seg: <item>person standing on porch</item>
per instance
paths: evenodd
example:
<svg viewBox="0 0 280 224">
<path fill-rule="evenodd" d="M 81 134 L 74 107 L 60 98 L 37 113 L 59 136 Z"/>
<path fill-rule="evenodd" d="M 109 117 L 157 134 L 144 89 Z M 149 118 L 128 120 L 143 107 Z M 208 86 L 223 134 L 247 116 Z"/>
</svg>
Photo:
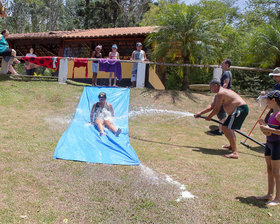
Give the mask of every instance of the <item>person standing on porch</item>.
<svg viewBox="0 0 280 224">
<path fill-rule="evenodd" d="M 92 86 L 97 86 L 97 82 L 98 66 L 98 62 L 97 60 L 92 62 L 92 74 L 93 72 L 92 81 Z M 97 59 L 102 58 L 102 52 L 101 54 L 102 47 L 101 45 L 97 45 L 95 48 L 95 49 L 92 54 L 92 58 L 93 58 Z"/>
<path fill-rule="evenodd" d="M 119 54 L 117 50 L 118 48 L 116 44 L 113 44 L 112 46 L 112 50 L 109 54 L 109 58 L 111 59 L 118 60 L 120 59 Z M 113 85 L 112 84 L 112 72 L 110 72 L 109 79 L 109 86 Z M 115 74 L 114 75 L 114 82 L 113 86 L 115 87 L 117 86 L 116 84 L 117 78 Z"/>
<path fill-rule="evenodd" d="M 134 50 L 131 56 L 131 60 L 136 60 L 143 61 L 147 60 L 145 51 L 143 50 L 142 49 L 142 44 L 143 43 L 140 42 L 136 43 L 136 50 Z M 134 63 L 133 65 L 131 78 L 132 86 L 135 87 L 136 87 L 137 73 L 138 63 Z"/>
</svg>

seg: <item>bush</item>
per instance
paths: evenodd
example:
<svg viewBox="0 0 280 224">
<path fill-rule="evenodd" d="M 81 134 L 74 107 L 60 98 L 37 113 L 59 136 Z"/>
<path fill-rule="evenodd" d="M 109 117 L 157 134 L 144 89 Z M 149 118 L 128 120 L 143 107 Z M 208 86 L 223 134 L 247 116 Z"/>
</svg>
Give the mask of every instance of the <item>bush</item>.
<svg viewBox="0 0 280 224">
<path fill-rule="evenodd" d="M 254 96 L 258 96 L 262 90 L 266 90 L 267 91 L 272 90 L 275 83 L 273 78 L 269 77 L 267 72 L 246 71 L 242 70 L 233 69 L 231 70 L 233 77 L 233 90 L 241 94 L 251 95 Z M 165 85 L 166 89 L 181 90 L 182 84 L 182 77 L 183 79 L 182 71 L 182 67 L 178 67 L 167 66 L 165 69 Z M 207 84 L 213 77 L 213 68 L 208 69 L 206 68 L 190 68 L 189 80 L 190 84 Z"/>
<path fill-rule="evenodd" d="M 182 80 L 183 76 L 182 73 L 182 69 L 179 67 L 167 66 L 169 67 L 165 67 L 165 88 L 171 90 L 181 90 L 182 86 Z"/>
<path fill-rule="evenodd" d="M 182 82 L 183 76 L 182 67 L 178 67 L 168 66 L 169 67 L 165 67 L 165 85 L 166 89 L 179 90 L 181 90 L 182 86 Z M 213 73 L 213 69 L 197 68 L 192 68 L 190 69 L 189 80 L 190 84 L 203 84 L 210 83 L 208 82 L 212 79 Z"/>
<path fill-rule="evenodd" d="M 272 90 L 275 83 L 273 79 L 274 78 L 269 77 L 267 72 L 246 71 L 242 70 L 232 70 L 233 80 L 233 89 L 237 92 L 244 94 L 256 96 L 258 96 L 262 90 Z"/>
</svg>

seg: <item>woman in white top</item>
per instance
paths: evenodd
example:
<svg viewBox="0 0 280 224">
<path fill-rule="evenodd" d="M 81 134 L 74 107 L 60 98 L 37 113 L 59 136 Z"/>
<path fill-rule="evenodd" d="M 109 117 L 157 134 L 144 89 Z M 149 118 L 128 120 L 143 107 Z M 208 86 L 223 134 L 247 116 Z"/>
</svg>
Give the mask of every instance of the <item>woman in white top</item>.
<svg viewBox="0 0 280 224">
<path fill-rule="evenodd" d="M 142 43 L 138 42 L 137 44 L 136 42 L 136 50 L 134 50 L 131 56 L 131 60 L 138 60 L 143 61 L 147 60 L 145 51 L 142 50 Z M 131 78 L 132 86 L 135 87 L 136 87 L 137 73 L 137 71 L 138 63 L 134 63 L 133 65 Z"/>
</svg>

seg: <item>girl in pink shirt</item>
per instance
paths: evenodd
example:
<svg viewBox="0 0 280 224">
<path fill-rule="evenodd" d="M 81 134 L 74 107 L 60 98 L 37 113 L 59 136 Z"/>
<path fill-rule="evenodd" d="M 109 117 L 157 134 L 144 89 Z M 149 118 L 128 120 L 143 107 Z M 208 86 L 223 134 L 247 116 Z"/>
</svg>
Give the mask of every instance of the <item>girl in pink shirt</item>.
<svg viewBox="0 0 280 224">
<path fill-rule="evenodd" d="M 257 197 L 255 198 L 262 200 L 267 200 L 266 206 L 273 206 L 280 205 L 280 128 L 279 130 L 280 124 L 280 90 L 275 90 L 270 92 L 266 95 L 267 105 L 273 111 L 269 118 L 266 124 L 264 120 L 259 120 L 261 130 L 263 134 L 267 136 L 267 140 L 265 150 L 265 158 L 267 167 L 268 179 L 268 192 L 265 196 Z M 273 198 L 274 189 L 276 185 L 276 194 Z"/>
<path fill-rule="evenodd" d="M 119 59 L 119 54 L 117 50 L 118 48 L 116 44 L 115 43 L 112 47 L 112 50 L 109 54 L 109 58 L 112 59 L 119 60 L 120 58 Z M 112 78 L 112 72 L 110 72 L 109 81 L 109 86 L 111 86 L 112 82 L 111 84 Z M 117 86 L 116 83 L 117 78 L 115 74 L 114 75 L 114 82 L 113 86 L 115 87 Z"/>
</svg>

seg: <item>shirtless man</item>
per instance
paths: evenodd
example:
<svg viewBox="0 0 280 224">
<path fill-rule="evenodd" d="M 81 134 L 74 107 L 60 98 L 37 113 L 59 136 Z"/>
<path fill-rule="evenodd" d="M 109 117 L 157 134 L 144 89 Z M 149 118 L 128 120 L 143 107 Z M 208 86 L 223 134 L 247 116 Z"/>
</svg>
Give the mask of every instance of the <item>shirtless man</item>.
<svg viewBox="0 0 280 224">
<path fill-rule="evenodd" d="M 220 110 L 221 106 L 223 105 L 225 111 L 228 115 L 227 119 L 223 124 L 222 129 L 225 135 L 229 142 L 229 146 L 227 148 L 231 149 L 232 153 L 224 155 L 227 158 L 231 158 L 238 159 L 238 155 L 236 143 L 236 137 L 234 131 L 235 129 L 239 130 L 241 127 L 249 111 L 248 107 L 246 103 L 238 94 L 231 90 L 221 87 L 220 81 L 216 80 L 212 80 L 210 83 L 210 88 L 211 92 L 216 93 L 213 102 L 209 105 L 203 110 L 195 114 L 195 119 L 206 113 L 211 112 L 206 118 L 206 120 L 210 121 L 212 117 L 216 115 Z"/>
<path fill-rule="evenodd" d="M 113 108 L 111 104 L 106 102 L 106 93 L 104 92 L 100 92 L 98 98 L 99 98 L 99 102 L 95 103 L 92 108 L 90 114 L 91 124 L 96 124 L 99 130 L 100 134 L 100 136 L 103 136 L 107 134 L 104 131 L 104 125 L 110 130 L 118 137 L 120 135 L 121 131 L 121 129 L 119 128 L 117 129 L 114 124 L 113 121 L 114 112 Z"/>
</svg>

